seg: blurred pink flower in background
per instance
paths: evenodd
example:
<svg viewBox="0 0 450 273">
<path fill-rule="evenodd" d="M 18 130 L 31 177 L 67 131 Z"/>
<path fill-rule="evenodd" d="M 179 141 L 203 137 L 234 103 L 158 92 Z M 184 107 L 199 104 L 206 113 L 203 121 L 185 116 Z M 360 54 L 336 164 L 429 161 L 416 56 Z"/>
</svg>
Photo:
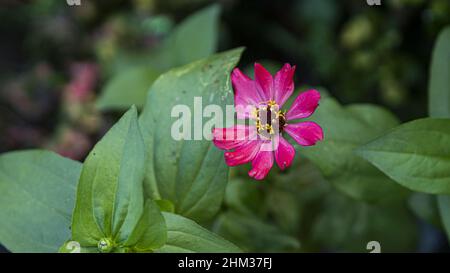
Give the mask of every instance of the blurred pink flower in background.
<svg viewBox="0 0 450 273">
<path fill-rule="evenodd" d="M 99 69 L 95 63 L 87 62 L 79 62 L 71 65 L 70 70 L 71 79 L 69 83 L 66 87 L 67 92 L 69 93 L 69 97 L 79 101 L 85 101 L 94 90 L 97 83 L 99 73 Z"/>
</svg>

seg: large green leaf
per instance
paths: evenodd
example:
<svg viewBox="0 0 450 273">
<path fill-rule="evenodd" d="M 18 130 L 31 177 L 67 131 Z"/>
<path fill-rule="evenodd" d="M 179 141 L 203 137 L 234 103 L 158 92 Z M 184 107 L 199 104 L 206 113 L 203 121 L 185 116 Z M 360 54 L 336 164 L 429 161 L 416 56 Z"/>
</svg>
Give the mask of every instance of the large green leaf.
<svg viewBox="0 0 450 273">
<path fill-rule="evenodd" d="M 242 49 L 236 49 L 212 56 L 208 58 L 170 71 L 161 76 L 154 84 L 149 93 L 147 103 L 140 118 L 140 123 L 146 147 L 148 157 L 145 181 L 148 196 L 154 199 L 168 199 L 175 205 L 175 212 L 192 219 L 199 221 L 208 220 L 218 211 L 223 198 L 228 175 L 228 169 L 223 158 L 223 152 L 216 148 L 211 141 L 202 137 L 202 128 L 194 130 L 194 123 L 199 122 L 205 123 L 212 118 L 202 117 L 201 105 L 196 105 L 194 110 L 194 101 L 201 98 L 204 107 L 211 104 L 219 105 L 224 110 L 226 105 L 233 105 L 233 94 L 230 82 L 230 74 L 232 69 L 238 62 Z M 171 116 L 174 106 L 182 104 L 189 108 L 192 119 L 186 116 L 189 120 L 191 132 L 191 140 L 175 140 L 171 133 L 172 126 L 177 119 Z M 199 133 L 202 140 L 192 140 Z M 204 129 L 208 135 L 211 129 Z"/>
<path fill-rule="evenodd" d="M 324 97 L 317 111 L 311 118 L 323 127 L 324 133 L 324 140 L 311 147 L 300 148 L 299 153 L 303 154 L 320 168 L 324 175 L 336 188 L 350 196 L 359 199 L 370 201 L 386 200 L 405 196 L 405 191 L 385 175 L 355 154 L 354 149 L 379 135 L 385 131 L 397 125 L 398 121 L 391 113 L 375 105 L 359 104 L 343 107 L 334 99 L 330 97 Z"/>
<path fill-rule="evenodd" d="M 434 48 L 430 72 L 429 88 L 428 92 L 429 98 L 429 116 L 435 118 L 450 118 L 450 27 L 446 27 L 439 35 Z M 440 218 L 442 223 L 447 233 L 450 238 L 450 197 L 445 195 L 441 196 L 438 196 L 436 201 L 435 197 L 428 197 L 438 203 Z"/>
<path fill-rule="evenodd" d="M 427 118 L 406 123 L 392 130 L 388 133 L 361 147 L 358 152 L 365 158 L 378 168 L 400 184 L 412 190 L 428 193 L 437 194 L 446 194 L 450 193 L 450 119 L 439 119 Z"/>
<path fill-rule="evenodd" d="M 71 216 L 74 204 L 76 184 L 81 173 L 81 164 L 46 151 L 33 150 L 7 153 L 0 156 L 0 243 L 13 252 L 56 252 L 61 245 L 70 237 L 70 230 Z"/>
<path fill-rule="evenodd" d="M 168 236 L 166 245 L 156 251 L 161 252 L 175 252 L 179 253 L 184 252 L 222 252 L 220 253 L 229 252 L 233 253 L 242 252 L 239 248 L 224 239 L 200 226 L 193 221 L 178 215 L 164 212 L 163 214 L 167 225 Z"/>
<path fill-rule="evenodd" d="M 144 105 L 148 90 L 159 75 L 171 68 L 187 64 L 206 57 L 216 52 L 218 39 L 218 25 L 220 10 L 220 6 L 216 5 L 212 5 L 195 13 L 179 24 L 163 43 L 161 47 L 153 53 L 149 53 L 144 56 L 136 56 L 132 57 L 134 65 L 131 69 L 125 67 L 125 71 L 119 72 L 108 81 L 96 105 L 102 110 L 115 109 L 127 109 L 134 104 L 140 107 Z"/>
<path fill-rule="evenodd" d="M 443 117 L 450 118 L 450 27 L 446 27 L 440 34 L 436 42 L 433 52 L 432 62 L 430 71 L 429 92 L 429 108 L 430 116 L 438 118 Z"/>
<path fill-rule="evenodd" d="M 108 132 L 96 145 L 87 158 L 84 164 L 77 191 L 77 196 L 72 225 L 72 240 L 78 241 L 83 247 L 96 246 L 100 239 L 107 238 L 117 243 L 122 242 L 128 238 L 140 219 L 144 209 L 143 192 L 143 184 L 145 164 L 145 157 L 144 144 L 138 125 L 136 108 L 132 107 Z"/>
</svg>

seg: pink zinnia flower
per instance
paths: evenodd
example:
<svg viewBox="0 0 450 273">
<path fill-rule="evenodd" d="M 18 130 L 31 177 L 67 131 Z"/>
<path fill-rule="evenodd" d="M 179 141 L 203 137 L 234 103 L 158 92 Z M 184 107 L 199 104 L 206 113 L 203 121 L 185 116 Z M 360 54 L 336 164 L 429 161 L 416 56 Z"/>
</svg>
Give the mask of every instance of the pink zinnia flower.
<svg viewBox="0 0 450 273">
<path fill-rule="evenodd" d="M 219 149 L 228 150 L 224 155 L 227 165 L 234 166 L 252 162 L 252 168 L 248 174 L 255 179 L 260 180 L 265 178 L 272 167 L 275 161 L 282 171 L 290 166 L 295 155 L 295 149 L 283 136 L 284 132 L 288 134 L 299 144 L 303 146 L 310 146 L 323 139 L 323 132 L 321 127 L 314 122 L 310 121 L 291 123 L 291 121 L 308 117 L 313 114 L 318 105 L 320 98 L 320 93 L 315 90 L 310 90 L 300 94 L 287 112 L 281 108 L 294 91 L 293 79 L 295 68 L 286 63 L 274 77 L 261 65 L 255 62 L 254 71 L 254 80 L 250 79 L 237 68 L 232 73 L 231 78 L 235 93 L 234 100 L 238 119 L 250 121 L 250 125 L 236 125 L 230 128 L 217 128 L 213 130 L 213 142 Z"/>
</svg>

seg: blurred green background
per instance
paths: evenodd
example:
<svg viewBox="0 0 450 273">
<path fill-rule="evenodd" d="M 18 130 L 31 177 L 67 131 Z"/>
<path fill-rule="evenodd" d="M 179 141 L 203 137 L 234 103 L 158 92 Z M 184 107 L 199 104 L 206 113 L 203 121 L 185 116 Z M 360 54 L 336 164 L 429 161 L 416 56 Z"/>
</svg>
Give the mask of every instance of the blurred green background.
<svg viewBox="0 0 450 273">
<path fill-rule="evenodd" d="M 7 0 L 0 3 L 0 113 L 0 152 L 29 148 L 47 148 L 74 159 L 82 161 L 94 144 L 131 104 L 142 106 L 149 86 L 162 72 L 221 51 L 241 46 L 247 47 L 239 66 L 250 73 L 254 61 L 260 62 L 273 72 L 286 62 L 297 65 L 296 86 L 321 86 L 342 103 L 374 103 L 388 108 L 403 122 L 427 116 L 427 91 L 430 61 L 434 42 L 440 30 L 450 23 L 450 0 L 384 0 L 380 6 L 369 6 L 365 0 L 223 0 L 219 1 L 199 0 L 81 0 L 79 6 L 71 6 L 60 0 L 45 0 L 33 1 Z M 281 174 L 273 171 L 266 184 L 247 181 L 239 168 L 233 170 L 223 210 L 211 228 L 248 251 L 351 251 L 366 252 L 366 242 L 381 235 L 390 244 L 383 246 L 389 251 L 448 251 L 447 243 L 440 231 L 440 223 L 429 224 L 423 220 L 435 217 L 435 205 L 423 195 L 414 195 L 404 207 L 395 210 L 357 201 L 335 191 L 311 163 L 303 159 L 297 161 L 301 175 L 293 171 Z"/>
</svg>

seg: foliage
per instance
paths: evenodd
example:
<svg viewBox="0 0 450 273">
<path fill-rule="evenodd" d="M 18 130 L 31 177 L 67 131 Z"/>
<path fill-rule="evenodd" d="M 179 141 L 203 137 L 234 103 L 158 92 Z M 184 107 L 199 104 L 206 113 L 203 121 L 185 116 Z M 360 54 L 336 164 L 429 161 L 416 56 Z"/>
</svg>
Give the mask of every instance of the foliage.
<svg viewBox="0 0 450 273">
<path fill-rule="evenodd" d="M 119 71 L 107 82 L 101 95 L 97 102 L 98 107 L 103 110 L 120 109 L 128 109 L 132 104 L 142 107 L 147 96 L 148 87 L 164 72 L 171 68 L 183 65 L 208 56 L 215 52 L 217 47 L 218 18 L 220 11 L 219 6 L 214 5 L 200 11 L 192 15 L 176 27 L 162 43 L 160 47 L 150 54 L 141 53 L 141 55 L 131 57 L 139 63 L 131 66 L 131 68 Z M 192 50 L 185 50 L 186 47 Z"/>
</svg>

